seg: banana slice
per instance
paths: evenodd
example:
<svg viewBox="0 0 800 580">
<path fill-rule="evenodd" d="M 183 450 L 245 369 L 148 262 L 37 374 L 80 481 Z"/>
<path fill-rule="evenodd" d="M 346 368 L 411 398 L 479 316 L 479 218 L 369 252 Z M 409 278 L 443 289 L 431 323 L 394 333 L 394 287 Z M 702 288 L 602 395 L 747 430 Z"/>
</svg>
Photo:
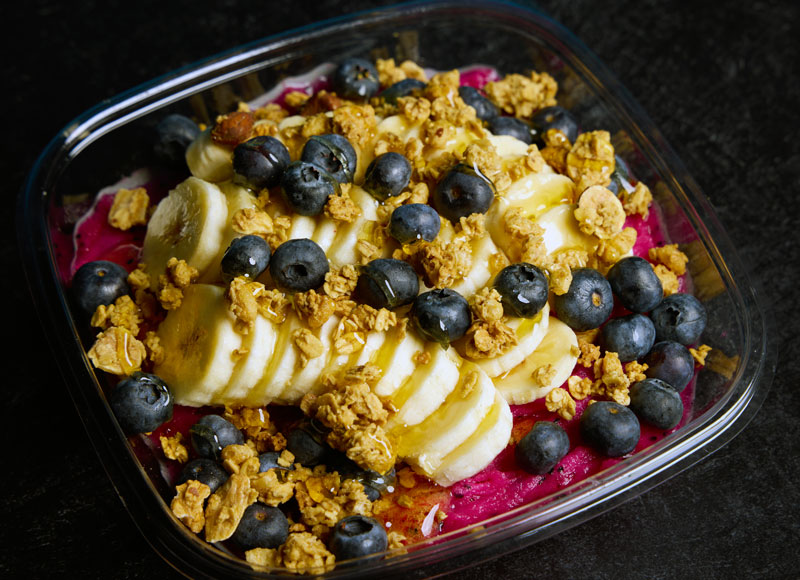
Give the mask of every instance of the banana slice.
<svg viewBox="0 0 800 580">
<path fill-rule="evenodd" d="M 195 177 L 189 177 L 177 186 L 160 202 L 148 223 L 142 251 L 142 261 L 146 264 L 154 290 L 161 274 L 165 273 L 168 260 L 173 257 L 184 260 L 202 274 L 208 269 L 219 253 L 227 220 L 228 212 L 226 198 L 217 185 Z"/>
<path fill-rule="evenodd" d="M 494 358 L 478 359 L 473 360 L 487 375 L 493 378 L 500 376 L 512 370 L 530 355 L 539 345 L 546 334 L 550 322 L 549 311 L 549 304 L 546 303 L 537 317 L 529 319 L 519 318 L 513 318 L 507 323 L 515 332 L 519 342 L 507 352 Z"/>
<path fill-rule="evenodd" d="M 212 403 L 229 382 L 237 362 L 236 351 L 242 347 L 242 336 L 234 329 L 234 318 L 225 301 L 223 288 L 205 284 L 192 284 L 185 291 L 182 304 L 178 309 L 170 311 L 160 326 L 157 333 L 165 352 L 164 362 L 154 367 L 154 372 L 165 380 L 170 387 L 178 404 L 200 406 Z"/>
<path fill-rule="evenodd" d="M 231 179 L 233 175 L 233 149 L 215 143 L 211 138 L 211 129 L 209 128 L 201 133 L 189 146 L 186 153 L 186 161 L 192 175 L 204 180 L 217 183 Z"/>
<path fill-rule="evenodd" d="M 437 344 L 429 343 L 426 350 L 430 355 L 430 361 L 426 364 L 417 367 L 390 399 L 397 411 L 390 419 L 387 425 L 388 430 L 392 430 L 401 426 L 412 426 L 419 423 L 439 408 L 458 383 L 460 374 L 460 358 L 452 347 L 445 350 Z"/>
<path fill-rule="evenodd" d="M 235 367 L 226 389 L 214 402 L 226 404 L 236 403 L 247 397 L 250 392 L 260 379 L 264 370 L 264 361 L 269 360 L 275 350 L 278 333 L 278 327 L 264 317 L 259 315 L 255 320 L 253 328 L 244 337 L 241 349 L 243 353 Z"/>
<path fill-rule="evenodd" d="M 294 375 L 298 365 L 298 350 L 292 338 L 295 331 L 306 327 L 291 310 L 284 321 L 278 327 L 274 350 L 271 357 L 263 360 L 263 370 L 261 377 L 246 396 L 246 403 L 255 406 L 265 405 L 278 399 L 288 387 Z"/>
<path fill-rule="evenodd" d="M 551 208 L 536 219 L 536 223 L 544 229 L 544 241 L 547 253 L 552 254 L 560 250 L 573 249 L 585 250 L 591 255 L 594 251 L 598 243 L 598 238 L 585 234 L 579 229 L 577 220 L 573 217 L 574 211 L 577 206 L 573 204 L 563 204 Z"/>
<path fill-rule="evenodd" d="M 493 380 L 497 390 L 510 405 L 524 404 L 545 396 L 551 390 L 563 384 L 569 377 L 574 369 L 578 356 L 577 352 L 578 342 L 574 331 L 557 318 L 551 318 L 546 335 L 534 352 L 510 372 Z M 546 384 L 537 385 L 531 377 L 537 369 L 551 365 L 552 374 Z"/>
<path fill-rule="evenodd" d="M 440 485 L 447 487 L 458 481 L 471 477 L 485 468 L 508 444 L 513 424 L 513 419 L 509 406 L 500 394 L 495 392 L 493 404 L 474 432 L 460 445 L 444 457 L 439 465 L 428 476 Z"/>
<path fill-rule="evenodd" d="M 404 337 L 400 336 L 400 328 L 390 330 L 383 345 L 373 356 L 371 362 L 383 370 L 381 378 L 372 390 L 380 397 L 389 397 L 393 396 L 409 376 L 413 373 L 417 366 L 413 359 L 415 353 L 424 351 L 427 344 L 412 332 L 406 332 Z"/>
<path fill-rule="evenodd" d="M 466 362 L 462 365 L 459 383 L 439 408 L 422 422 L 412 427 L 400 429 L 394 434 L 398 440 L 397 451 L 399 456 L 426 474 L 433 474 L 446 456 L 469 438 L 477 429 L 495 400 L 495 389 L 491 379 L 475 365 Z"/>
<path fill-rule="evenodd" d="M 341 318 L 333 316 L 314 334 L 321 340 L 324 350 L 322 355 L 308 360 L 304 367 L 298 364 L 291 378 L 277 399 L 281 403 L 294 404 L 300 401 L 305 394 L 319 391 L 321 387 L 320 378 L 323 372 L 329 372 L 334 370 L 330 364 L 333 351 L 333 337 Z"/>
</svg>

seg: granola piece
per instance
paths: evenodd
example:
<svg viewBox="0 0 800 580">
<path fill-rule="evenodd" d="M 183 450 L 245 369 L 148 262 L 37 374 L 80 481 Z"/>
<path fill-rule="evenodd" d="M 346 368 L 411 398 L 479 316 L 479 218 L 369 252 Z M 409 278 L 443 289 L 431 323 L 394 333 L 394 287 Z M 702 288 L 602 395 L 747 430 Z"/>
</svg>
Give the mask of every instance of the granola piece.
<svg viewBox="0 0 800 580">
<path fill-rule="evenodd" d="M 348 139 L 350 143 L 362 149 L 366 148 L 371 142 L 375 135 L 377 126 L 377 120 L 373 107 L 367 104 L 361 105 L 349 104 L 339 107 L 334 110 L 332 120 L 332 130 L 337 133 L 342 135 Z"/>
<path fill-rule="evenodd" d="M 273 218 L 273 232 L 264 236 L 272 252 L 284 242 L 288 240 L 288 233 L 292 225 L 292 220 L 290 216 L 282 215 L 275 215 Z"/>
<path fill-rule="evenodd" d="M 328 551 L 323 542 L 319 538 L 308 532 L 291 533 L 284 544 L 279 548 L 281 565 L 291 572 L 316 574 L 320 574 L 332 569 L 335 565 L 335 556 Z"/>
<path fill-rule="evenodd" d="M 624 190 L 620 192 L 620 199 L 623 205 L 626 215 L 640 215 L 643 219 L 647 219 L 649 215 L 649 208 L 652 202 L 653 198 L 652 194 L 649 189 L 644 183 L 638 181 L 633 191 L 629 192 Z"/>
<path fill-rule="evenodd" d="M 259 453 L 267 451 L 279 451 L 284 450 L 286 443 L 285 437 L 278 432 L 277 428 L 271 421 L 266 407 L 234 407 L 226 406 L 223 416 L 237 428 L 242 431 L 248 440 L 254 444 L 256 449 Z"/>
<path fill-rule="evenodd" d="M 161 435 L 159 439 L 164 456 L 168 459 L 177 461 L 180 463 L 186 463 L 188 460 L 188 449 L 182 444 L 183 438 L 183 434 L 179 432 L 174 436 L 169 436 Z"/>
<path fill-rule="evenodd" d="M 291 303 L 284 293 L 276 289 L 269 290 L 265 289 L 257 294 L 256 298 L 259 313 L 275 323 L 280 324 L 284 322 Z"/>
<path fill-rule="evenodd" d="M 645 363 L 640 363 L 634 360 L 629 362 L 624 365 L 624 371 L 631 384 L 644 380 L 647 377 L 644 371 L 646 371 L 649 366 Z"/>
<path fill-rule="evenodd" d="M 591 379 L 587 377 L 581 377 L 573 375 L 568 378 L 567 383 L 569 392 L 575 400 L 582 400 L 593 394 L 594 394 L 593 384 Z"/>
<path fill-rule="evenodd" d="M 335 312 L 335 300 L 326 294 L 319 294 L 313 289 L 303 293 L 295 293 L 293 302 L 295 310 L 299 317 L 306 322 L 311 329 L 317 329 L 322 327 Z"/>
<path fill-rule="evenodd" d="M 118 327 L 111 327 L 97 335 L 95 342 L 87 354 L 94 366 L 100 370 L 119 376 L 127 376 L 141 369 L 142 364 L 146 357 L 146 350 L 144 344 L 140 341 L 127 329 Z"/>
<path fill-rule="evenodd" d="M 150 290 L 151 284 L 150 276 L 146 272 L 146 266 L 140 262 L 135 269 L 128 274 L 127 282 L 133 294 L 133 298 L 140 311 L 143 318 L 150 320 L 156 317 L 160 310 L 158 303 L 156 298 Z"/>
<path fill-rule="evenodd" d="M 504 322 L 502 298 L 495 288 L 485 288 L 470 299 L 470 306 L 474 317 L 474 321 L 466 333 L 464 350 L 467 357 L 473 358 L 492 358 L 505 353 L 518 343 L 516 333 Z"/>
<path fill-rule="evenodd" d="M 614 149 L 610 139 L 610 134 L 606 131 L 590 131 L 579 135 L 566 157 L 567 174 L 576 184 L 578 192 L 595 185 L 606 186 L 610 184 L 610 179 L 615 167 Z"/>
<path fill-rule="evenodd" d="M 556 81 L 547 73 L 532 72 L 529 77 L 516 73 L 508 74 L 501 80 L 487 83 L 484 88 L 487 97 L 505 112 L 519 118 L 530 118 L 537 110 L 557 104 L 555 97 L 558 87 Z"/>
<path fill-rule="evenodd" d="M 349 298 L 355 290 L 359 275 L 355 266 L 351 265 L 346 265 L 339 269 L 331 269 L 325 276 L 325 281 L 323 285 L 323 290 L 325 294 L 334 299 Z"/>
<path fill-rule="evenodd" d="M 380 425 L 370 424 L 362 428 L 345 431 L 334 431 L 329 434 L 327 440 L 332 447 L 345 452 L 346 456 L 364 469 L 370 469 L 379 473 L 385 473 L 396 464 L 396 453 L 394 446 L 385 430 Z"/>
<path fill-rule="evenodd" d="M 617 353 L 608 351 L 603 358 L 596 360 L 594 367 L 594 373 L 597 378 L 594 385 L 595 389 L 620 404 L 627 406 L 630 402 L 629 392 L 630 380 L 624 370 L 621 362 Z"/>
<path fill-rule="evenodd" d="M 384 407 L 382 402 L 371 390 L 367 382 L 348 382 L 317 397 L 315 403 L 314 417 L 330 428 L 346 430 L 356 426 L 372 423 L 384 425 L 388 418 L 388 413 Z"/>
<path fill-rule="evenodd" d="M 273 221 L 270 215 L 266 212 L 260 209 L 254 208 L 244 208 L 237 211 L 232 218 L 231 222 L 231 226 L 233 230 L 239 233 L 247 235 L 256 235 L 265 236 L 274 232 Z"/>
<path fill-rule="evenodd" d="M 218 116 L 211 132 L 211 138 L 213 142 L 224 145 L 233 146 L 245 141 L 250 137 L 255 121 L 253 112 L 238 110 L 225 115 Z"/>
<path fill-rule="evenodd" d="M 190 265 L 185 261 L 173 257 L 168 260 L 165 274 L 159 275 L 159 288 L 157 293 L 157 297 L 162 306 L 166 310 L 177 309 L 182 302 L 183 296 L 183 292 L 188 286 L 196 281 L 199 276 L 198 270 Z"/>
<path fill-rule="evenodd" d="M 424 96 L 432 101 L 438 97 L 453 98 L 457 95 L 460 84 L 460 73 L 456 68 L 452 70 L 438 73 L 428 80 L 424 92 Z"/>
<path fill-rule="evenodd" d="M 679 291 L 680 285 L 679 279 L 675 273 L 667 267 L 662 264 L 658 264 L 653 267 L 655 273 L 662 285 L 664 296 L 668 296 L 676 293 Z"/>
<path fill-rule="evenodd" d="M 548 392 L 545 398 L 545 404 L 548 411 L 557 413 L 563 419 L 569 421 L 575 416 L 576 410 L 576 403 L 568 391 L 562 388 L 555 388 Z"/>
<path fill-rule="evenodd" d="M 551 364 L 547 364 L 539 367 L 532 372 L 531 377 L 535 385 L 539 387 L 545 387 L 553 380 L 557 373 L 557 369 Z"/>
<path fill-rule="evenodd" d="M 625 219 L 625 213 L 619 200 L 611 191 L 600 185 L 594 185 L 584 190 L 578 201 L 578 205 L 574 212 L 575 218 L 578 222 L 580 231 L 588 235 L 594 235 L 601 239 L 608 239 L 623 230 Z"/>
<path fill-rule="evenodd" d="M 366 333 L 373 331 L 381 332 L 393 327 L 397 324 L 397 314 L 384 308 L 377 309 L 365 304 L 359 304 L 352 308 L 341 320 L 333 338 L 335 350 L 341 354 L 347 354 L 360 350 L 364 344 Z"/>
<path fill-rule="evenodd" d="M 712 349 L 710 346 L 703 344 L 698 347 L 697 349 L 690 347 L 689 351 L 697 364 L 701 366 L 705 366 L 706 362 L 706 358 Z"/>
<path fill-rule="evenodd" d="M 395 83 L 408 78 L 416 79 L 425 82 L 426 78 L 424 70 L 417 64 L 410 60 L 404 60 L 398 67 L 393 58 L 387 59 L 376 59 L 376 67 L 378 71 L 380 85 L 385 88 L 390 86 Z"/>
<path fill-rule="evenodd" d="M 661 247 L 650 248 L 648 255 L 650 260 L 658 264 L 662 264 L 679 276 L 686 274 L 686 265 L 688 262 L 688 256 L 678 249 L 678 244 L 669 244 Z"/>
<path fill-rule="evenodd" d="M 489 267 L 490 271 L 493 275 L 496 274 L 506 267 L 511 263 L 507 256 L 501 251 L 491 255 L 489 258 Z"/>
<path fill-rule="evenodd" d="M 332 122 L 331 118 L 325 112 L 320 112 L 306 117 L 304 122 L 300 128 L 300 135 L 306 140 L 313 136 L 328 134 L 333 131 Z"/>
<path fill-rule="evenodd" d="M 151 362 L 157 365 L 163 363 L 165 356 L 165 351 L 160 341 L 160 338 L 155 331 L 147 331 L 144 338 L 143 343 L 146 349 L 147 357 Z"/>
<path fill-rule="evenodd" d="M 138 334 L 139 330 L 139 326 L 143 321 L 143 317 L 140 309 L 128 295 L 123 295 L 116 299 L 114 303 L 109 305 L 99 305 L 92 317 L 90 322 L 91 326 L 105 330 L 113 326 L 125 328 L 131 332 L 134 336 Z"/>
<path fill-rule="evenodd" d="M 113 202 L 108 215 L 108 223 L 113 227 L 125 231 L 137 225 L 145 225 L 147 222 L 147 212 L 149 204 L 149 197 L 145 188 L 140 187 L 131 190 L 123 188 L 116 192 Z"/>
<path fill-rule="evenodd" d="M 431 101 L 423 97 L 406 96 L 397 99 L 398 112 L 406 119 L 409 124 L 413 126 L 420 125 L 429 119 L 431 112 Z"/>
<path fill-rule="evenodd" d="M 470 307 L 475 317 L 486 322 L 495 322 L 499 321 L 503 318 L 504 312 L 501 294 L 494 288 L 486 287 L 474 295 L 470 300 Z"/>
<path fill-rule="evenodd" d="M 472 247 L 468 239 L 458 236 L 449 241 L 444 241 L 439 238 L 430 243 L 420 242 L 414 245 L 418 247 L 417 260 L 423 272 L 424 281 L 427 286 L 438 288 L 451 287 L 468 275 L 472 267 Z"/>
<path fill-rule="evenodd" d="M 245 444 L 234 444 L 223 447 L 221 454 L 222 466 L 230 473 L 235 474 L 239 474 L 251 477 L 259 473 L 260 467 L 260 463 L 257 451 L 249 445 Z"/>
<path fill-rule="evenodd" d="M 305 100 L 300 108 L 300 115 L 307 117 L 322 113 L 334 111 L 348 102 L 334 94 L 323 89 L 315 93 L 309 98 Z M 296 97 L 299 102 L 299 97 Z"/>
<path fill-rule="evenodd" d="M 572 270 L 586 266 L 589 258 L 587 252 L 583 250 L 570 249 L 561 251 L 552 256 L 544 258 L 539 264 L 549 272 L 549 286 L 555 295 L 563 295 L 568 291 L 572 281 Z"/>
<path fill-rule="evenodd" d="M 503 216 L 503 227 L 505 232 L 511 239 L 509 258 L 514 261 L 520 261 L 529 263 L 539 266 L 543 266 L 547 258 L 547 253 L 544 241 L 544 229 L 533 221 L 525 216 L 521 208 L 515 207 L 507 210 Z"/>
<path fill-rule="evenodd" d="M 548 129 L 542 137 L 545 146 L 540 153 L 545 162 L 558 173 L 563 175 L 567 175 L 567 157 L 572 148 L 572 144 L 564 133 L 556 129 Z"/>
<path fill-rule="evenodd" d="M 447 97 L 436 97 L 431 103 L 431 119 L 445 121 L 457 127 L 465 127 L 470 129 L 476 126 L 472 131 L 479 136 L 484 134 L 482 127 L 478 121 L 475 109 L 465 103 L 458 94 Z"/>
<path fill-rule="evenodd" d="M 238 276 L 230 282 L 226 294 L 226 298 L 229 303 L 229 309 L 236 319 L 234 325 L 236 330 L 242 334 L 248 334 L 253 327 L 259 312 L 259 306 L 257 297 L 259 293 L 263 292 L 265 288 L 262 283 L 251 281 L 247 276 Z"/>
<path fill-rule="evenodd" d="M 209 486 L 196 480 L 188 480 L 187 482 L 176 487 L 176 494 L 171 503 L 170 508 L 174 515 L 188 527 L 193 533 L 200 533 L 205 525 L 205 516 L 203 508 L 204 503 L 211 493 Z"/>
<path fill-rule="evenodd" d="M 350 184 L 342 184 L 340 194 L 329 196 L 323 209 L 324 215 L 335 220 L 347 223 L 353 222 L 356 218 L 361 216 L 362 212 L 358 205 L 352 200 L 349 194 Z"/>
<path fill-rule="evenodd" d="M 250 487 L 250 479 L 244 474 L 232 474 L 224 484 L 209 498 L 205 511 L 206 524 L 205 529 L 205 540 L 211 543 L 229 539 L 235 531 L 243 515 L 246 508 L 257 500 L 258 492 Z"/>
<path fill-rule="evenodd" d="M 360 257 L 359 260 L 361 265 L 364 265 L 380 256 L 381 251 L 380 247 L 366 239 L 359 239 L 356 244 L 356 251 Z"/>
<path fill-rule="evenodd" d="M 428 150 L 446 150 L 448 143 L 454 139 L 456 134 L 455 126 L 447 120 L 433 120 L 429 118 L 422 123 L 421 128 L 421 138 L 422 142 Z M 448 165 L 453 165 L 448 160 Z"/>
<path fill-rule="evenodd" d="M 608 239 L 601 239 L 595 250 L 595 257 L 598 263 L 598 269 L 604 272 L 632 250 L 637 238 L 637 231 L 632 227 L 626 227 L 620 232 L 613 235 Z"/>
<path fill-rule="evenodd" d="M 282 120 L 288 116 L 289 112 L 277 103 L 270 103 L 258 108 L 253 111 L 254 119 L 257 121 L 271 121 L 276 123 Z M 288 106 L 291 100 L 287 94 L 285 100 Z"/>
<path fill-rule="evenodd" d="M 259 472 L 250 476 L 250 482 L 251 488 L 257 492 L 259 501 L 271 507 L 276 507 L 287 502 L 294 497 L 295 486 L 295 482 L 285 480 L 281 475 L 280 471 L 274 468 L 264 472 Z"/>
<path fill-rule="evenodd" d="M 301 369 L 305 367 L 311 359 L 321 356 L 325 351 L 324 346 L 319 338 L 311 331 L 305 328 L 301 328 L 294 331 L 292 335 L 292 339 L 295 346 L 299 351 L 300 355 L 299 358 Z"/>
<path fill-rule="evenodd" d="M 412 361 L 418 366 L 423 366 L 431 362 L 431 356 L 429 352 L 425 351 L 416 351 L 412 356 Z"/>
</svg>

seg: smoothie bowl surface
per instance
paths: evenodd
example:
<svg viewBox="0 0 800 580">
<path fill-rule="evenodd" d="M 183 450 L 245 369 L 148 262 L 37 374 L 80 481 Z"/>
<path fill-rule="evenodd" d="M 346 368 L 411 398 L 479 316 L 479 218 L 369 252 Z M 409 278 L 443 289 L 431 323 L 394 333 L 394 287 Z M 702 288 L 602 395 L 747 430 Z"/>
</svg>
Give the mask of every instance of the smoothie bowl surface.
<svg viewBox="0 0 800 580">
<path fill-rule="evenodd" d="M 372 377 L 364 383 L 384 396 L 388 414 L 400 412 L 402 420 L 377 419 L 394 446 L 394 457 L 401 457 L 393 472 L 350 453 L 340 477 L 279 457 L 284 464 L 270 469 L 273 492 L 280 485 L 303 489 L 284 510 L 296 545 L 310 551 L 331 548 L 333 520 L 312 520 L 307 514 L 328 500 L 338 502 L 338 515 L 368 513 L 387 529 L 389 555 L 354 566 L 335 566 L 324 552 L 294 561 L 287 548 L 261 548 L 247 559 L 259 572 L 274 565 L 334 575 L 372 573 L 380 566 L 387 574 L 425 566 L 432 572 L 539 540 L 639 493 L 693 462 L 699 449 L 719 445 L 750 417 L 762 393 L 758 388 L 766 362 L 760 352 L 765 340 L 757 306 L 742 279 L 728 277 L 739 270 L 701 197 L 681 183 L 686 179 L 655 132 L 624 95 L 615 103 L 607 90 L 614 83 L 581 47 L 555 49 L 553 39 L 562 33 L 556 25 L 529 11 L 505 5 L 480 5 L 491 14 L 490 24 L 474 28 L 475 16 L 447 3 L 414 8 L 429 11 L 422 26 L 417 13 L 389 11 L 358 20 L 358 37 L 343 36 L 340 23 L 248 48 L 176 76 L 158 90 L 122 98 L 113 108 L 88 115 L 45 153 L 29 184 L 26 209 L 32 228 L 41 230 L 41 240 L 31 251 L 39 256 L 30 278 L 38 291 L 62 298 L 42 311 L 70 329 L 64 331 L 81 339 L 63 352 L 67 376 L 76 376 L 72 396 L 134 517 L 145 522 L 145 536 L 171 561 L 178 555 L 188 573 L 252 575 L 253 568 L 244 562 L 246 545 L 186 523 L 189 501 L 176 509 L 176 484 L 187 461 L 197 457 L 192 426 L 204 415 L 221 414 L 240 428 L 252 442 L 248 457 L 222 458 L 227 474 L 237 475 L 227 489 L 248 478 L 248 460 L 267 451 L 279 454 L 287 448 L 284 440 L 310 413 L 319 412 L 326 392 L 320 374 L 320 359 L 332 358 L 302 349 L 292 313 L 280 321 L 256 318 L 250 338 L 246 333 L 225 334 L 241 355 L 237 363 L 238 390 L 223 377 L 219 390 L 207 386 L 219 373 L 192 369 L 199 379 L 176 390 L 172 419 L 145 434 L 125 436 L 106 402 L 115 389 L 115 373 L 97 372 L 97 352 L 91 353 L 98 329 L 72 307 L 68 287 L 79 266 L 96 260 L 109 260 L 134 273 L 147 244 L 147 225 L 123 229 L 109 225 L 108 217 L 119 191 L 145 190 L 150 208 L 187 182 L 187 168 L 167 168 L 152 152 L 155 126 L 168 112 L 180 112 L 206 130 L 194 142 L 201 142 L 222 122 L 217 116 L 261 111 L 281 118 L 261 119 L 288 146 L 292 162 L 300 158 L 302 147 L 315 134 L 308 120 L 315 116 L 325 123 L 341 106 L 331 105 L 337 66 L 355 55 L 381 65 L 383 92 L 396 80 L 419 75 L 428 83 L 458 68 L 458 83 L 493 97 L 501 117 L 529 122 L 544 101 L 525 111 L 526 100 L 507 90 L 521 71 L 541 87 L 543 72 L 554 80 L 556 100 L 581 121 L 581 134 L 596 135 L 607 130 L 614 155 L 611 163 L 583 164 L 602 175 L 602 189 L 616 188 L 613 197 L 628 204 L 614 234 L 635 231 L 635 238 L 601 269 L 605 272 L 624 255 L 639 256 L 661 268 L 670 293 L 692 294 L 700 299 L 708 320 L 702 339 L 693 342 L 701 371 L 679 392 L 682 413 L 673 425 L 657 428 L 643 421 L 633 448 L 613 457 L 588 443 L 579 422 L 591 400 L 628 403 L 624 389 L 612 388 L 611 356 L 604 369 L 598 337 L 568 329 L 576 348 L 566 376 L 551 385 L 557 364 L 571 349 L 547 352 L 545 336 L 559 326 L 552 293 L 543 315 L 523 323 L 491 318 L 491 299 L 475 299 L 505 265 L 520 262 L 523 248 L 514 244 L 508 211 L 523 206 L 514 182 L 542 185 L 536 169 L 514 170 L 508 159 L 525 157 L 537 164 L 527 143 L 520 146 L 509 135 L 489 142 L 499 157 L 507 156 L 494 175 L 486 158 L 470 151 L 476 173 L 494 183 L 495 200 L 482 219 L 459 223 L 444 220 L 441 232 L 447 242 L 462 242 L 472 267 L 448 279 L 447 268 L 428 268 L 391 236 L 379 244 L 374 228 L 344 244 L 358 219 L 378 222 L 409 201 L 427 202 L 417 184 L 427 181 L 431 195 L 438 148 L 463 158 L 468 145 L 486 137 L 490 121 L 478 122 L 467 139 L 455 130 L 451 145 L 430 146 L 415 168 L 409 189 L 386 198 L 368 191 L 368 163 L 379 155 L 360 145 L 352 184 L 343 188 L 361 216 L 349 223 L 332 207 L 323 217 L 293 217 L 284 238 L 268 238 L 273 255 L 286 238 L 310 238 L 323 247 L 335 274 L 350 265 L 363 268 L 376 258 L 402 260 L 417 268 L 422 290 L 454 286 L 468 299 L 474 316 L 472 340 L 460 339 L 447 349 L 422 339 L 408 305 L 391 313 L 410 321 L 354 335 L 363 348 L 339 353 L 341 373 L 373 364 L 393 368 L 394 355 L 379 356 L 389 337 L 401 346 L 410 340 L 407 354 L 426 367 L 452 373 L 454 386 L 440 388 L 442 425 L 474 423 L 462 445 L 479 455 L 439 453 L 425 438 L 459 448 L 448 427 L 436 433 L 403 407 L 421 409 L 407 381 L 405 391 L 389 389 L 389 379 Z M 280 186 L 270 189 L 268 203 L 257 204 L 258 192 L 233 181 L 229 173 L 234 143 L 221 143 L 230 157 L 223 163 L 215 163 L 213 146 L 197 147 L 186 156 L 193 174 L 219 187 L 231 215 L 231 199 L 269 215 L 274 234 L 289 213 Z M 556 251 L 585 234 L 549 213 L 554 207 L 580 205 L 580 194 L 592 187 L 557 161 L 569 154 L 576 136 L 559 153 L 555 142 L 539 141 L 549 182 L 561 177 L 575 184 L 563 198 L 545 200 L 523 218 L 542 227 L 544 242 Z M 475 353 L 477 331 L 495 321 L 513 329 L 517 345 L 540 331 L 536 347 L 522 359 L 530 362 L 525 378 L 532 389 L 543 388 L 539 397 L 522 400 L 514 375 L 523 362 L 506 368 L 491 365 L 514 348 L 482 358 Z M 561 425 L 570 447 L 553 468 L 540 475 L 521 469 L 515 449 L 537 420 Z M 417 92 L 401 97 L 400 105 L 373 102 L 378 135 L 417 136 L 410 121 Z M 289 366 L 279 360 L 270 376 L 284 367 L 292 381 L 284 383 L 262 379 L 264 363 L 256 370 L 259 332 L 296 351 Z M 493 37 L 484 47 L 472 42 L 457 53 L 431 45 L 430 39 L 458 28 Z M 367 510 L 352 507 L 364 499 L 355 492 L 349 504 L 337 493 L 352 486 L 348 480 L 377 487 L 377 498 Z M 315 336 L 326 353 L 333 348 L 344 311 L 322 321 Z M 173 309 L 156 308 L 159 314 L 145 320 L 135 334 L 157 333 Z M 638 183 L 653 193 L 654 203 L 637 212 L 632 199 Z M 195 284 L 223 287 L 219 271 L 201 267 Z M 477 443 L 489 423 L 505 438 L 488 450 Z M 528 52 L 503 50 L 500 30 L 523 43 Z M 429 387 L 446 384 L 437 374 L 413 370 Z M 255 410 L 269 403 L 261 423 L 241 412 L 241 404 Z M 628 368 L 627 386 L 644 379 L 644 366 Z M 270 273 L 249 282 L 261 283 L 265 292 L 276 290 Z M 555 263 L 546 264 L 552 290 L 558 277 Z M 618 319 L 630 313 L 617 303 L 611 318 Z M 669 257 L 688 257 L 685 273 Z M 509 123 L 492 122 L 495 138 Z M 149 358 L 141 367 L 147 371 L 159 370 Z M 319 43 L 325 41 L 332 50 L 319 55 Z M 587 66 L 605 83 L 586 77 Z M 381 482 L 368 479 L 367 473 L 380 473 Z M 472 416 L 471 405 L 482 406 L 481 414 Z M 389 42 L 383 31 L 399 31 Z M 194 95 L 179 101 L 181 89 Z M 243 319 L 231 314 L 230 327 Z M 384 149 L 397 144 L 385 137 Z M 214 520 L 214 510 L 199 509 Z M 344 455 L 351 448 L 341 445 L 337 451 Z M 185 368 L 185 356 L 173 368 Z M 199 312 L 209 300 L 197 301 Z"/>
</svg>

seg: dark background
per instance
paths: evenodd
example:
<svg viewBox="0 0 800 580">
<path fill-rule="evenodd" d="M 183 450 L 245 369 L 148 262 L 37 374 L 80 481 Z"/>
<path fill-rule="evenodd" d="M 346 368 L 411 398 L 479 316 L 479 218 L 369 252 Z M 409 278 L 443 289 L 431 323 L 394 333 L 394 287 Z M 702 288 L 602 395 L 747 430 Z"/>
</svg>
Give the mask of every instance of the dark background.
<svg viewBox="0 0 800 580">
<path fill-rule="evenodd" d="M 771 306 L 780 358 L 778 372 L 763 408 L 743 433 L 713 456 L 624 506 L 535 546 L 458 574 L 460 578 L 786 578 L 800 575 L 800 495 L 796 481 L 800 473 L 797 310 L 800 172 L 800 83 L 796 74 L 800 51 L 800 11 L 795 0 L 716 3 L 643 0 L 628 1 L 548 0 L 538 4 L 568 27 L 606 63 L 655 121 L 710 199 Z M 59 3 L 39 0 L 20 4 L 3 18 L 2 51 L 3 106 L 0 160 L 8 204 L 0 250 L 2 289 L 11 323 L 7 328 L 0 425 L 4 465 L 0 470 L 0 577 L 169 578 L 173 573 L 139 534 L 104 473 L 67 394 L 30 301 L 17 255 L 13 205 L 23 180 L 39 152 L 64 124 L 98 102 L 175 68 L 251 40 L 320 19 L 388 3 L 323 0 L 316 2 L 181 1 Z"/>
</svg>

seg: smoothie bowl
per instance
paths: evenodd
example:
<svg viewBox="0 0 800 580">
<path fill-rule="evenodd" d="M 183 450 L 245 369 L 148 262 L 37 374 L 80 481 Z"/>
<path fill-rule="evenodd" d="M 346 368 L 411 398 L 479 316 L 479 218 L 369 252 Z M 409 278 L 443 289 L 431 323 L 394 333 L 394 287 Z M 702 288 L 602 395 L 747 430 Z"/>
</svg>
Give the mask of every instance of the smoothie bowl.
<svg viewBox="0 0 800 580">
<path fill-rule="evenodd" d="M 719 448 L 750 420 L 768 390 L 774 361 L 762 307 L 713 211 L 655 128 L 595 58 L 560 26 L 534 11 L 513 4 L 432 2 L 404 6 L 330 22 L 259 42 L 163 77 L 84 114 L 55 138 L 34 167 L 19 204 L 19 227 L 29 283 L 79 413 L 116 488 L 147 540 L 171 564 L 189 576 L 267 577 L 292 573 L 331 576 L 430 575 L 452 570 L 531 544 L 636 496 Z"/>
</svg>

